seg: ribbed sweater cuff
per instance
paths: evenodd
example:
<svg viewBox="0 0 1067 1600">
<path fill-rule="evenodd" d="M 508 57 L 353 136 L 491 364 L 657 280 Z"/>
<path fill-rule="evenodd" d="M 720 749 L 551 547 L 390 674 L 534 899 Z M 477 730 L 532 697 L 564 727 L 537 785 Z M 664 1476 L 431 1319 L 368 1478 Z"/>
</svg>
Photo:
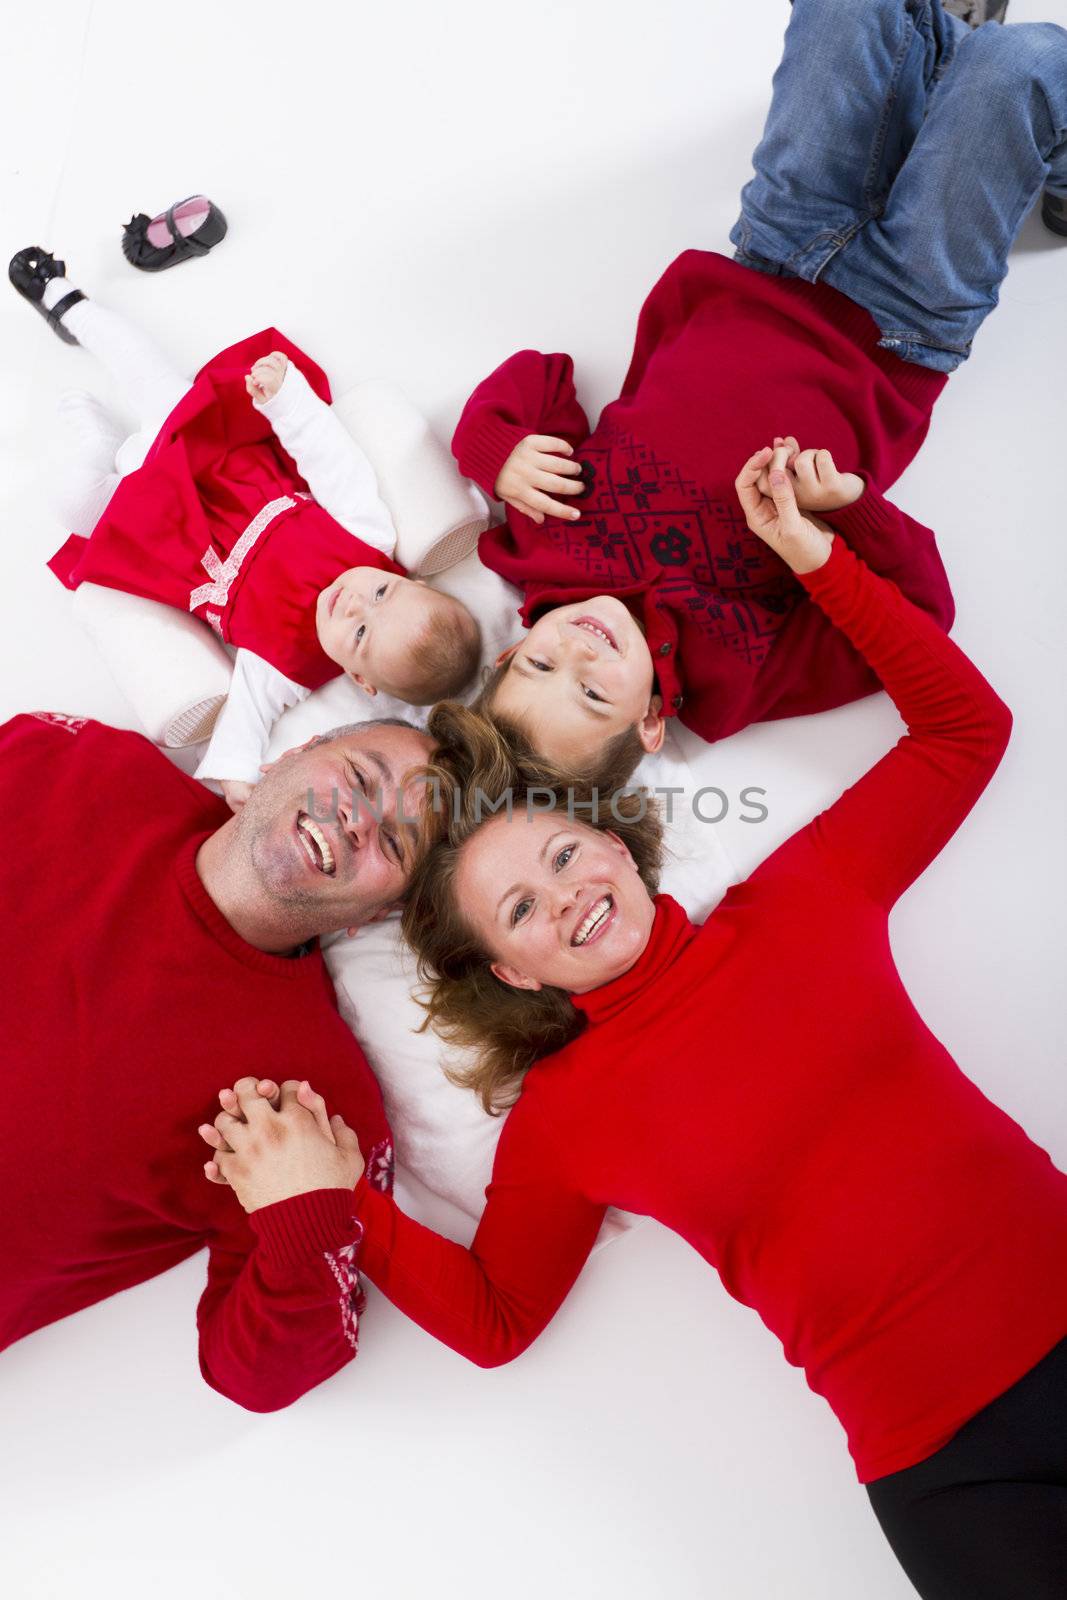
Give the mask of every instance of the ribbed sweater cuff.
<svg viewBox="0 0 1067 1600">
<path fill-rule="evenodd" d="M 309 1257 L 331 1252 L 359 1238 L 360 1227 L 355 1217 L 354 1191 L 338 1188 L 330 1188 L 303 1193 L 251 1212 L 249 1220 L 263 1254 L 280 1267 L 294 1267 L 304 1264 Z"/>
<path fill-rule="evenodd" d="M 514 448 L 527 436 L 530 430 L 508 424 L 496 418 L 489 418 L 479 424 L 464 441 L 457 458 L 462 472 L 473 479 L 491 498 L 496 498 L 495 483 L 504 464 Z"/>
<path fill-rule="evenodd" d="M 849 542 L 856 538 L 866 542 L 873 538 L 877 539 L 896 532 L 899 526 L 897 517 L 880 494 L 867 483 L 861 496 L 850 505 L 826 513 L 825 520 Z"/>
</svg>

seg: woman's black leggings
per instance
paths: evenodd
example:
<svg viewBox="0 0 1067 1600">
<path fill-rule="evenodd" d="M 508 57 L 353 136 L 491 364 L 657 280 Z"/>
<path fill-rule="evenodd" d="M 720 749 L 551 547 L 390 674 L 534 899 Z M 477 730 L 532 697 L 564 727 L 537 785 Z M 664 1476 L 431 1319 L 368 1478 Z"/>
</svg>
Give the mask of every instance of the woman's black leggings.
<svg viewBox="0 0 1067 1600">
<path fill-rule="evenodd" d="M 923 1600 L 1064 1600 L 1067 1595 L 1067 1342 L 1065 1338 L 1028 1374 L 969 1421 L 942 1449 L 918 1464 L 867 1484 L 873 1509 L 894 1552 Z"/>
</svg>

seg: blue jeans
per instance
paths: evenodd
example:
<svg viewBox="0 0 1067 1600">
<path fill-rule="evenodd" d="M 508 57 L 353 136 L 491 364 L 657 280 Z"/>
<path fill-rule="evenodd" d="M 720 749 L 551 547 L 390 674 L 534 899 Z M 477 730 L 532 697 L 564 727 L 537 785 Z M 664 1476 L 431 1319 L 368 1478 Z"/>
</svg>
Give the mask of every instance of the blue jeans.
<svg viewBox="0 0 1067 1600">
<path fill-rule="evenodd" d="M 948 373 L 967 358 L 976 331 L 997 300 L 1012 243 L 1029 208 L 1044 185 L 1067 195 L 1067 31 L 1051 23 L 987 24 L 973 31 L 942 9 L 941 0 L 795 0 L 764 133 L 753 159 L 755 175 L 742 191 L 741 214 L 730 235 L 738 260 L 762 270 L 828 282 L 871 312 L 882 334 L 880 343 L 905 359 Z"/>
</svg>

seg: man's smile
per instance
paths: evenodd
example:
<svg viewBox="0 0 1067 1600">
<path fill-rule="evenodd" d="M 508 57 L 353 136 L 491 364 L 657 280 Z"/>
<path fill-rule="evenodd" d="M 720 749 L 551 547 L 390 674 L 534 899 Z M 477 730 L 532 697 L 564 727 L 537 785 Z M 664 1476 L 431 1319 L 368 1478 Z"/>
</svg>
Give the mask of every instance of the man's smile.
<svg viewBox="0 0 1067 1600">
<path fill-rule="evenodd" d="M 312 866 L 319 872 L 325 875 L 333 875 L 336 870 L 336 861 L 334 852 L 321 825 L 304 812 L 299 812 L 296 823 L 296 833 L 302 848 Z"/>
</svg>

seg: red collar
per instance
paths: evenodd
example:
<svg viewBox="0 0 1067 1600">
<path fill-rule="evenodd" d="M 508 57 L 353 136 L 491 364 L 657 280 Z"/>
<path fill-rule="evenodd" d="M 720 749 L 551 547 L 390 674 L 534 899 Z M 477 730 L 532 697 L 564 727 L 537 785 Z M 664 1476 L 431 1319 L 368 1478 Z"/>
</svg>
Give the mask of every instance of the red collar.
<svg viewBox="0 0 1067 1600">
<path fill-rule="evenodd" d="M 585 1013 L 592 1027 L 613 1019 L 630 1006 L 649 987 L 658 982 L 675 962 L 683 949 L 700 930 L 691 922 L 681 905 L 668 895 L 660 894 L 655 897 L 655 917 L 645 949 L 634 965 L 619 977 L 587 993 L 572 996 L 574 1007 Z"/>
</svg>

